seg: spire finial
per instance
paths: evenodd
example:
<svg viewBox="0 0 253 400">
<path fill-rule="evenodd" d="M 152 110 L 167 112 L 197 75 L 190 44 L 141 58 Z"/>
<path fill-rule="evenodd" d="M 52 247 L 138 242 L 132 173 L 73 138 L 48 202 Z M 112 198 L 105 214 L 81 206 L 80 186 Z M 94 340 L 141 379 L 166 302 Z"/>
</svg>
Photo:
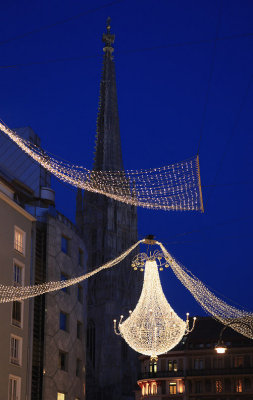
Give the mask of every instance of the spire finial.
<svg viewBox="0 0 253 400">
<path fill-rule="evenodd" d="M 106 23 L 107 27 L 106 25 L 107 31 L 107 33 L 110 34 L 111 28 L 110 23 L 111 25 L 111 19 L 112 18 L 108 17 Z"/>
<path fill-rule="evenodd" d="M 112 18 L 108 17 L 106 23 L 106 28 L 107 32 L 103 34 L 103 38 L 102 39 L 105 44 L 104 50 L 105 52 L 108 51 L 111 53 L 113 52 L 113 49 L 112 44 L 113 44 L 115 39 L 115 35 L 111 34 L 111 19 Z"/>
</svg>

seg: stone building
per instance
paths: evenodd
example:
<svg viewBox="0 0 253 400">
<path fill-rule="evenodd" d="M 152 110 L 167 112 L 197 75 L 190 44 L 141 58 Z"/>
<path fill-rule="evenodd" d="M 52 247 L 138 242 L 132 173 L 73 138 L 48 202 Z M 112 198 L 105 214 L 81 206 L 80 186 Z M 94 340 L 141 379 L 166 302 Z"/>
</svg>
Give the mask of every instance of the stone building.
<svg viewBox="0 0 253 400">
<path fill-rule="evenodd" d="M 31 357 L 32 351 L 32 321 L 31 317 L 33 310 L 33 300 L 28 300 L 0 304 L 1 319 L 0 330 L 0 399 L 19 400 L 30 399 L 32 361 Z M 34 236 L 34 228 L 35 218 L 16 203 L 15 198 L 16 191 L 13 185 L 0 176 L 0 283 L 6 285 L 12 285 L 19 286 L 28 285 L 32 282 L 33 264 L 33 256 L 32 243 Z"/>
<path fill-rule="evenodd" d="M 128 315 L 128 311 L 136 304 L 139 288 L 137 275 L 130 268 L 130 260 L 128 257 L 124 262 L 110 270 L 102 272 L 88 281 L 88 319 L 87 342 L 87 400 L 113 400 L 130 399 L 134 397 L 133 390 L 136 382 L 137 360 L 136 354 L 127 346 L 123 340 L 114 334 L 113 327 L 113 318 L 119 318 L 120 314 Z M 77 199 L 76 220 L 79 227 L 82 231 L 88 255 L 88 271 L 117 256 L 137 241 L 137 215 L 135 207 L 120 203 L 101 195 L 87 192 L 83 194 L 78 190 Z M 108 20 L 107 31 L 103 36 L 104 52 L 102 74 L 100 85 L 100 96 L 97 123 L 97 135 L 93 170 L 97 171 L 102 170 L 122 171 L 124 177 L 124 170 L 122 157 L 116 87 L 115 67 L 113 57 L 113 45 L 115 37 L 110 30 L 110 25 Z"/>
<path fill-rule="evenodd" d="M 223 335 L 223 340 L 228 348 L 227 354 L 216 354 L 214 348 L 218 341 L 221 330 L 224 326 L 210 317 L 198 317 L 195 329 L 189 335 L 184 337 L 179 345 L 167 353 L 159 356 L 157 363 L 150 363 L 149 357 L 141 356 L 141 372 L 137 381 L 139 388 L 136 392 L 136 400 L 166 400 L 170 399 L 185 400 L 237 400 L 241 399 L 248 400 L 253 400 L 253 341 L 239 334 L 230 328 L 225 329 Z"/>
<path fill-rule="evenodd" d="M 1 311 L 6 317 L 6 323 L 0 325 L 0 350 L 5 358 L 1 358 L 0 399 L 19 400 L 85 400 L 85 376 L 86 308 L 86 284 L 80 284 L 60 291 L 36 297 L 21 303 L 17 302 L 0 305 Z M 0 258 L 1 264 L 0 279 L 1 283 L 16 284 L 37 284 L 53 280 L 61 280 L 84 274 L 86 270 L 86 251 L 83 240 L 74 224 L 54 208 L 54 192 L 50 186 L 50 176 L 37 164 L 30 159 L 9 139 L 0 135 L 0 141 L 5 149 L 4 153 L 0 148 L 0 178 L 1 186 L 0 195 L 4 202 L 0 201 L 0 241 Z M 6 344 L 11 334 L 15 340 L 15 349 L 21 342 L 18 355 L 20 359 L 22 350 L 22 362 L 13 358 L 12 362 Z M 36 143 L 40 144 L 39 137 L 29 128 L 24 128 L 17 132 Z M 14 233 L 17 228 L 21 251 L 15 249 Z M 9 375 L 11 392 L 8 399 L 8 377 Z M 22 254 L 22 246 L 26 246 L 24 255 Z M 1 396 L 2 389 L 6 395 Z"/>
</svg>

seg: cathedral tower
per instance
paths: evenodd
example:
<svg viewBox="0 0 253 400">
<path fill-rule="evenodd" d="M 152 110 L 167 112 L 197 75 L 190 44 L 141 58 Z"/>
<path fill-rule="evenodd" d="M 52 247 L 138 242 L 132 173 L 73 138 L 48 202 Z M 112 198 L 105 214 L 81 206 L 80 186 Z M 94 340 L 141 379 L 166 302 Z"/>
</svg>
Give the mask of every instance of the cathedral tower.
<svg viewBox="0 0 253 400">
<path fill-rule="evenodd" d="M 118 265 L 93 277 L 88 280 L 88 315 L 87 338 L 87 366 L 86 370 L 87 382 L 87 400 L 121 400 L 134 398 L 137 367 L 137 354 L 129 348 L 121 337 L 115 335 L 113 329 L 113 318 L 118 319 L 122 313 L 126 318 L 129 312 L 136 304 L 139 292 L 139 276 L 131 268 L 131 256 Z M 79 189 L 77 196 L 76 221 L 83 234 L 88 254 L 88 269 L 92 270 L 117 256 L 137 241 L 137 215 L 135 207 L 118 202 L 102 195 L 86 192 L 82 195 Z M 98 115 L 97 122 L 97 134 L 93 170 L 120 170 L 124 174 L 121 146 L 116 86 L 115 67 L 113 57 L 115 35 L 111 33 L 110 22 L 108 18 L 107 23 L 107 31 L 103 35 L 104 51 Z"/>
</svg>

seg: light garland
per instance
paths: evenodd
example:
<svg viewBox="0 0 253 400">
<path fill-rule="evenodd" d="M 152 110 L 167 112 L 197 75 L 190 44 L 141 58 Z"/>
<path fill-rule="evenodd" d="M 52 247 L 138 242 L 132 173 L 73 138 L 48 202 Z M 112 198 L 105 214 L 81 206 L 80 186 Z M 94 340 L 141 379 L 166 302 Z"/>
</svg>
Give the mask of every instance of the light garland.
<svg viewBox="0 0 253 400">
<path fill-rule="evenodd" d="M 253 339 L 253 313 L 242 310 L 228 304 L 216 296 L 195 276 L 188 270 L 177 262 L 165 248 L 161 243 L 159 243 L 164 255 L 176 276 L 181 282 L 190 292 L 196 300 L 205 311 L 223 324 L 229 326 L 236 331 L 249 338 Z"/>
<path fill-rule="evenodd" d="M 27 154 L 44 168 L 61 180 L 69 184 L 82 189 L 104 195 L 108 197 L 131 205 L 154 209 L 173 210 L 199 210 L 203 211 L 203 205 L 200 178 L 199 161 L 198 156 L 192 158 L 184 161 L 160 168 L 145 170 L 111 171 L 91 171 L 81 166 L 74 165 L 55 159 L 39 147 L 32 143 L 22 138 L 0 122 L 0 130 L 4 133 L 22 149 Z"/>
<path fill-rule="evenodd" d="M 154 255 L 148 256 L 144 252 L 144 255 L 139 256 L 139 261 L 146 258 L 145 265 L 144 281 L 141 295 L 134 311 L 130 311 L 129 317 L 124 321 L 122 315 L 118 325 L 118 332 L 116 325 L 116 320 L 114 320 L 114 330 L 116 334 L 121 335 L 131 348 L 140 353 L 151 357 L 151 361 L 157 359 L 157 356 L 170 350 L 176 346 L 185 334 L 190 332 L 188 314 L 185 322 L 177 315 L 168 302 L 163 292 L 159 276 L 156 256 L 160 262 L 160 257 L 159 253 Z M 138 268 L 138 259 L 134 259 L 134 268 Z M 140 270 L 143 270 L 143 261 L 140 261 Z"/>
<path fill-rule="evenodd" d="M 47 282 L 42 284 L 29 286 L 20 286 L 18 287 L 14 286 L 0 285 L 0 303 L 4 303 L 14 301 L 22 300 L 30 298 L 50 292 L 62 289 L 69 286 L 76 284 L 85 280 L 105 269 L 109 269 L 119 263 L 127 257 L 138 245 L 145 240 L 140 240 L 128 249 L 115 259 L 108 262 L 96 269 L 95 269 L 88 273 L 78 277 L 67 279 L 69 280 Z"/>
</svg>

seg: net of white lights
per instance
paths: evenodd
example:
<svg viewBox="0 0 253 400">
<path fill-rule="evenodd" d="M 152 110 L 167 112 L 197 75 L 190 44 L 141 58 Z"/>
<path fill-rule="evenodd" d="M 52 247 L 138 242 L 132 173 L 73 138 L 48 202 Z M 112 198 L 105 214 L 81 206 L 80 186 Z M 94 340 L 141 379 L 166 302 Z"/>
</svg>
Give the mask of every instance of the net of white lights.
<svg viewBox="0 0 253 400">
<path fill-rule="evenodd" d="M 200 177 L 199 162 L 198 156 L 189 159 L 184 161 L 167 166 L 159 168 L 144 170 L 112 171 L 91 171 L 83 167 L 70 164 L 52 157 L 42 149 L 34 144 L 22 138 L 13 131 L 0 122 L 0 130 L 4 133 L 22 149 L 27 154 L 47 170 L 61 180 L 76 187 L 104 195 L 110 198 L 129 204 L 153 209 L 174 210 L 199 210 L 203 211 L 203 206 Z"/>
<path fill-rule="evenodd" d="M 131 348 L 140 353 L 151 357 L 151 359 L 157 359 L 157 356 L 166 352 L 175 347 L 180 341 L 185 334 L 189 332 L 189 325 L 188 316 L 185 322 L 177 315 L 168 302 L 163 292 L 159 276 L 157 261 L 151 257 L 145 263 L 144 281 L 142 291 L 138 302 L 135 308 L 126 320 L 122 322 L 124 316 L 121 316 L 118 326 L 118 332 L 116 325 L 116 320 L 114 320 L 114 330 L 116 334 L 121 335 Z"/>
<path fill-rule="evenodd" d="M 4 303 L 14 301 L 22 300 L 30 298 L 50 292 L 62 289 L 69 286 L 76 284 L 85 280 L 98 273 L 103 270 L 108 269 L 114 266 L 119 263 L 131 253 L 138 245 L 145 240 L 140 240 L 116 258 L 93 270 L 88 273 L 78 277 L 67 279 L 69 280 L 47 282 L 42 284 L 29 286 L 14 286 L 0 285 L 0 303 Z"/>
<path fill-rule="evenodd" d="M 160 246 L 164 255 L 176 276 L 181 282 L 191 293 L 196 300 L 206 312 L 224 324 L 229 326 L 246 337 L 253 339 L 253 313 L 242 310 L 230 305 L 212 293 L 199 279 L 183 266 L 178 263 L 164 247 L 161 243 Z"/>
</svg>

